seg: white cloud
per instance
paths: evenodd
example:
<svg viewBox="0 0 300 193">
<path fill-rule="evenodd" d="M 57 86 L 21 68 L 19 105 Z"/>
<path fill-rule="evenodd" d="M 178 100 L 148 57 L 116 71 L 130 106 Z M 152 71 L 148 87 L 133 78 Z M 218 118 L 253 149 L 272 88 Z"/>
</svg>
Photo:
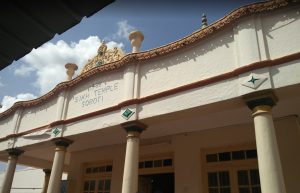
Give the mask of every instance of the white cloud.
<svg viewBox="0 0 300 193">
<path fill-rule="evenodd" d="M 122 43 L 113 42 L 115 41 L 110 41 L 106 43 L 106 44 L 109 50 L 110 49 L 116 47 L 123 48 L 124 46 L 125 45 L 121 42 Z"/>
<path fill-rule="evenodd" d="M 0 113 L 3 112 L 12 106 L 15 102 L 20 101 L 25 101 L 33 99 L 37 98 L 36 97 L 36 96 L 30 93 L 22 93 L 18 94 L 18 95 L 14 97 L 10 96 L 4 96 L 1 103 L 2 104 L 2 108 L 0 108 Z"/>
<path fill-rule="evenodd" d="M 117 23 L 118 27 L 118 29 L 117 33 L 113 35 L 113 39 L 124 39 L 128 40 L 128 37 L 129 33 L 135 30 L 135 27 L 129 24 L 127 20 L 122 20 Z"/>
<path fill-rule="evenodd" d="M 23 76 L 25 77 L 30 75 L 31 73 L 32 72 L 36 70 L 31 66 L 23 65 L 21 65 L 19 69 L 18 67 L 14 72 L 14 74 L 19 76 Z"/>
<path fill-rule="evenodd" d="M 64 65 L 69 62 L 77 64 L 79 68 L 77 71 L 78 75 L 86 62 L 97 54 L 97 50 L 101 43 L 100 38 L 96 36 L 91 36 L 86 39 L 83 39 L 78 42 L 72 42 L 69 44 L 62 40 L 58 41 L 56 44 L 50 43 L 46 43 L 37 49 L 35 49 L 23 58 L 22 59 L 23 64 L 17 69 L 13 72 L 17 76 L 28 76 L 34 73 L 38 77 L 33 84 L 35 86 L 40 90 L 40 94 L 44 94 L 55 87 L 58 83 L 66 80 L 66 71 Z M 118 43 L 111 41 L 107 42 L 108 48 L 116 47 L 122 47 L 125 46 L 121 43 Z"/>
</svg>

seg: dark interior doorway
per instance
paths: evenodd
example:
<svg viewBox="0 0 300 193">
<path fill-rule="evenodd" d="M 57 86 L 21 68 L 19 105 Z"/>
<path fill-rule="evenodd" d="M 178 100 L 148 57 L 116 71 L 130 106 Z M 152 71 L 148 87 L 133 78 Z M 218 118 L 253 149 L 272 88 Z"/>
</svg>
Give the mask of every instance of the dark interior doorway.
<svg viewBox="0 0 300 193">
<path fill-rule="evenodd" d="M 139 182 L 138 193 L 174 193 L 174 173 L 166 173 L 162 174 L 139 175 Z"/>
</svg>

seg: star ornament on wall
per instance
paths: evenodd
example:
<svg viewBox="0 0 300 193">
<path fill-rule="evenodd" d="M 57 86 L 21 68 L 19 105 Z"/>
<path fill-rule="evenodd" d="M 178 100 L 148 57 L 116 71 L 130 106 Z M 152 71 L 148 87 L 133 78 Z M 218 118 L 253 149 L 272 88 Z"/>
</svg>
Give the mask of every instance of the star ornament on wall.
<svg viewBox="0 0 300 193">
<path fill-rule="evenodd" d="M 254 78 L 254 76 L 252 76 L 250 80 L 248 82 L 254 83 L 252 84 L 254 85 L 256 81 L 261 80 L 258 78 Z"/>
<path fill-rule="evenodd" d="M 245 80 L 242 84 L 242 85 L 253 89 L 257 89 L 267 78 L 266 77 L 262 77 L 258 75 L 254 74 L 250 74 Z"/>
</svg>

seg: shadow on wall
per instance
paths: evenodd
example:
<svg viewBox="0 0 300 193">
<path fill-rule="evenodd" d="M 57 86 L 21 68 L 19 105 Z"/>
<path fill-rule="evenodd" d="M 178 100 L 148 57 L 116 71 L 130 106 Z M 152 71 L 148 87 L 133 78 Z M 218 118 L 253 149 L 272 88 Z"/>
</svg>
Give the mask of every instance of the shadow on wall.
<svg viewBox="0 0 300 193">
<path fill-rule="evenodd" d="M 270 50 L 271 46 L 275 47 L 280 44 L 281 49 L 280 47 L 281 52 L 287 53 L 291 53 L 291 51 L 295 49 L 295 46 L 289 46 L 291 42 L 285 41 L 289 39 L 291 40 L 289 41 L 293 41 L 290 37 L 294 36 L 295 38 L 295 34 L 289 34 L 291 33 L 295 33 L 295 31 L 293 30 L 287 30 L 281 29 L 287 26 L 291 25 L 290 29 L 293 29 L 293 25 L 292 24 L 299 20 L 300 18 L 300 11 L 295 9 L 291 10 L 285 9 L 285 10 L 278 13 L 281 10 L 277 10 L 276 12 L 269 14 L 271 15 L 266 15 L 265 20 L 262 21 L 262 26 L 264 34 L 264 41 L 266 48 L 267 57 L 270 59 L 274 56 L 271 55 L 275 55 L 270 52 Z M 295 45 L 299 43 L 299 39 L 295 42 L 294 40 L 293 44 Z M 282 38 L 278 38 L 273 35 L 279 35 L 280 33 Z"/>
<path fill-rule="evenodd" d="M 268 20 L 268 22 L 264 22 L 263 25 L 264 31 L 266 35 L 267 36 L 272 39 L 273 39 L 272 35 L 269 33 L 280 29 L 281 28 L 291 24 L 292 23 L 293 23 L 300 19 L 300 13 L 299 9 L 291 12 L 291 14 L 287 14 L 284 12 L 279 15 L 277 15 L 276 19 L 272 20 Z M 276 14 L 276 12 L 275 12 L 271 15 Z M 281 11 L 281 12 L 283 11 L 279 10 L 277 12 Z"/>
<path fill-rule="evenodd" d="M 233 42 L 233 33 L 228 33 L 228 28 L 225 29 L 210 36 L 209 36 L 193 45 L 186 47 L 188 48 L 183 48 L 175 52 L 170 53 L 165 56 L 160 57 L 157 59 L 150 60 L 151 65 L 146 66 L 146 71 L 144 75 L 145 79 L 147 79 L 147 74 L 150 73 L 164 69 L 168 70 L 171 66 L 186 62 L 192 60 L 196 62 L 198 57 L 200 57 L 208 53 L 213 51 L 218 48 L 221 47 L 226 46 L 224 47 L 229 48 L 229 44 Z M 152 62 L 155 61 L 157 62 Z"/>
<path fill-rule="evenodd" d="M 254 24 L 250 21 L 245 25 L 241 26 L 237 26 L 237 29 L 240 30 L 247 29 L 251 29 L 255 28 L 257 32 L 258 31 L 262 31 L 264 36 L 263 40 L 264 42 L 266 55 L 269 60 L 270 58 L 270 52 L 268 43 L 267 39 L 276 39 L 270 34 L 272 33 L 295 22 L 300 19 L 300 11 L 295 9 L 289 12 L 286 12 L 291 8 L 286 8 L 284 11 L 280 9 L 270 13 L 268 13 L 257 16 L 261 18 L 261 25 Z M 287 37 L 290 34 L 286 34 Z M 256 19 L 256 17 L 253 18 Z"/>
</svg>

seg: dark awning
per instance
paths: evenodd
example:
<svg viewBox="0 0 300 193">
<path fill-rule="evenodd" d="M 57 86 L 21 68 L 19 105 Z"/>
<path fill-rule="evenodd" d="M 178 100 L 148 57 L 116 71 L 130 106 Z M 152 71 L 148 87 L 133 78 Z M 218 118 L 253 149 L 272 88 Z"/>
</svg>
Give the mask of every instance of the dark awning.
<svg viewBox="0 0 300 193">
<path fill-rule="evenodd" d="M 17 60 L 27 54 L 34 48 L 36 48 L 53 38 L 57 34 L 61 34 L 81 21 L 84 16 L 89 17 L 114 1 L 115 0 L 6 0 L 4 1 L 0 1 L 0 70 L 11 64 L 15 60 Z"/>
</svg>

